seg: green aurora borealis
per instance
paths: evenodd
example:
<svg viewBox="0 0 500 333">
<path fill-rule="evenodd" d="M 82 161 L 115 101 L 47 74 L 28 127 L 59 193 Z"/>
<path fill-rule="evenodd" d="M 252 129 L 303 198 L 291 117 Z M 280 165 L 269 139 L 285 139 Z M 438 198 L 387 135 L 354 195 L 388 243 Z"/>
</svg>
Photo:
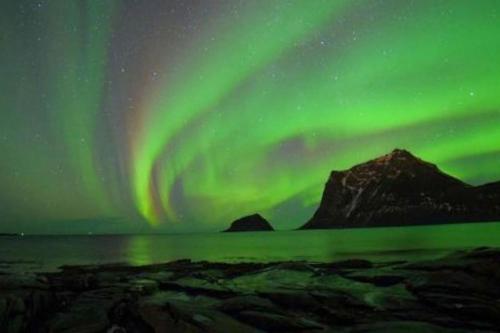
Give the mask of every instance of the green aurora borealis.
<svg viewBox="0 0 500 333">
<path fill-rule="evenodd" d="M 326 177 L 332 169 L 343 169 L 401 146 L 438 165 L 445 171 L 474 184 L 500 179 L 500 2 L 495 0 L 347 1 L 322 0 L 304 1 L 126 1 L 74 0 L 23 1 L 11 0 L 0 3 L 0 158 L 0 232 L 97 232 L 221 230 L 235 217 L 259 211 L 279 229 L 298 227 L 310 216 L 319 201 Z"/>
</svg>

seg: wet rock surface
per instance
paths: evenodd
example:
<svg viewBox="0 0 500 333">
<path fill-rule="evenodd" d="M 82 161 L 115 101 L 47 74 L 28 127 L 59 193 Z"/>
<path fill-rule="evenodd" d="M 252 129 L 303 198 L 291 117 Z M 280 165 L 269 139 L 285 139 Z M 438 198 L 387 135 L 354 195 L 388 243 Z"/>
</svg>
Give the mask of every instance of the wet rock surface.
<svg viewBox="0 0 500 333">
<path fill-rule="evenodd" d="M 456 253 L 430 261 L 379 263 L 356 259 L 330 263 L 298 262 L 263 263 L 242 263 L 236 264 L 182 261 L 139 267 L 122 265 L 84 266 L 67 266 L 55 273 L 0 275 L 0 332 L 301 332 L 500 332 L 500 249 L 480 248 Z"/>
</svg>

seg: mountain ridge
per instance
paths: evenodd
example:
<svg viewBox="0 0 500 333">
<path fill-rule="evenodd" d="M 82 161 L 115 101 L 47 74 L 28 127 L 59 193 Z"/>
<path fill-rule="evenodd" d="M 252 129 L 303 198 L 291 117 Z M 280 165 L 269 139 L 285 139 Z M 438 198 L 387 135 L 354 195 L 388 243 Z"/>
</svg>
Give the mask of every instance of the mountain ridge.
<svg viewBox="0 0 500 333">
<path fill-rule="evenodd" d="M 311 219 L 299 229 L 342 228 L 359 227 L 434 224 L 500 220 L 500 181 L 477 186 L 473 186 L 445 173 L 434 164 L 424 160 L 403 149 L 395 149 L 389 153 L 363 163 L 358 164 L 349 169 L 340 171 L 332 171 L 326 183 L 320 205 Z"/>
</svg>

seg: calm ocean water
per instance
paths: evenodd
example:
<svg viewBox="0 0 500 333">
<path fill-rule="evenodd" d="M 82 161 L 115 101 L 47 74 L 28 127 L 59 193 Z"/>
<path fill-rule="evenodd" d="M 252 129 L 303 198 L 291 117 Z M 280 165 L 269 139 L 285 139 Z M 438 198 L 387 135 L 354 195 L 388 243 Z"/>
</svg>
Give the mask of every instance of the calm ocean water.
<svg viewBox="0 0 500 333">
<path fill-rule="evenodd" d="M 54 270 L 63 265 L 114 263 L 125 263 L 137 265 L 165 262 L 180 259 L 205 260 L 226 262 L 299 260 L 328 261 L 355 257 L 380 260 L 411 259 L 437 256 L 453 250 L 482 246 L 500 246 L 500 222 L 430 226 L 381 228 L 338 230 L 291 231 L 234 233 L 210 233 L 171 235 L 44 236 L 0 237 L 0 271 L 43 271 Z"/>
</svg>

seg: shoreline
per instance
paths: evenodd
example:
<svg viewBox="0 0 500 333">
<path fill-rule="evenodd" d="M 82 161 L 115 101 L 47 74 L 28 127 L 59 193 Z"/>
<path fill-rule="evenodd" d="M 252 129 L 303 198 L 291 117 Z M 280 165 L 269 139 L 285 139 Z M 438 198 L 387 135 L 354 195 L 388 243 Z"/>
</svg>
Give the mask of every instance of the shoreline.
<svg viewBox="0 0 500 333">
<path fill-rule="evenodd" d="M 245 231 L 229 232 L 222 230 L 214 229 L 214 230 L 183 232 L 165 232 L 137 233 L 133 232 L 127 233 L 78 233 L 74 234 L 68 233 L 28 233 L 24 234 L 18 233 L 0 233 L 0 239 L 3 237 L 7 238 L 36 237 L 106 237 L 149 236 L 185 236 L 190 235 L 223 234 L 261 233 L 263 231 Z M 360 226 L 339 226 L 324 228 L 308 228 L 302 229 L 299 227 L 284 229 L 264 230 L 273 233 L 302 231 L 340 231 L 384 229 L 414 228 L 437 227 L 447 227 L 451 225 L 461 226 L 478 225 L 483 225 L 500 223 L 500 220 L 476 220 L 474 221 L 448 222 L 436 223 L 423 223 L 404 225 L 378 225 L 368 226 L 364 225 Z"/>
<path fill-rule="evenodd" d="M 278 258 L 271 259 L 244 257 L 211 260 L 207 259 L 194 259 L 182 258 L 163 261 L 143 263 L 134 263 L 126 260 L 109 261 L 105 260 L 93 262 L 92 261 L 73 264 L 68 262 L 62 262 L 58 264 L 53 263 L 49 264 L 35 260 L 19 259 L 0 259 L 0 275 L 14 275 L 27 274 L 42 275 L 62 273 L 65 270 L 77 269 L 84 270 L 97 270 L 111 268 L 116 269 L 120 268 L 133 270 L 138 269 L 150 270 L 159 267 L 167 267 L 173 263 L 189 261 L 194 265 L 198 264 L 214 266 L 256 264 L 260 265 L 271 266 L 286 263 L 306 263 L 314 265 L 321 265 L 344 261 L 353 258 L 374 262 L 381 264 L 388 262 L 400 261 L 411 262 L 426 260 L 437 259 L 458 251 L 469 251 L 478 247 L 436 248 L 416 248 L 385 250 L 345 251 L 336 252 L 330 259 L 306 257 L 297 257 L 288 259 Z"/>
<path fill-rule="evenodd" d="M 330 262 L 284 261 L 268 263 L 217 263 L 202 261 L 179 260 L 167 263 L 142 266 L 115 264 L 76 266 L 63 266 L 59 272 L 28 274 L 0 274 L 0 332 L 65 332 L 71 329 L 80 332 L 289 332 L 478 332 L 495 332 L 500 323 L 500 306 L 497 300 L 500 296 L 500 248 L 479 248 L 471 250 L 458 251 L 437 259 L 410 261 L 374 262 L 364 259 L 352 259 Z"/>
</svg>

